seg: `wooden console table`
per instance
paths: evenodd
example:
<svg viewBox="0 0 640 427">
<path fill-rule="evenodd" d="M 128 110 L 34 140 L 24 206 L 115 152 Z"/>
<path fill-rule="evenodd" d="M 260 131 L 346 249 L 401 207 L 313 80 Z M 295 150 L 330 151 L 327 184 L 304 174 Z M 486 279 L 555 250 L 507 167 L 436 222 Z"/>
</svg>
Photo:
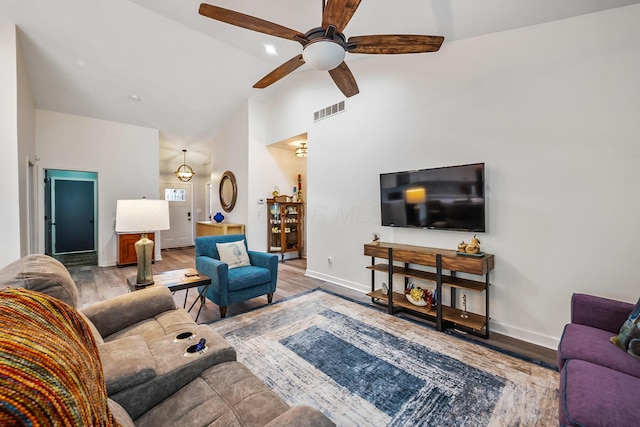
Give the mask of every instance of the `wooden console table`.
<svg viewBox="0 0 640 427">
<path fill-rule="evenodd" d="M 437 329 L 441 332 L 445 326 L 452 326 L 484 338 L 489 338 L 490 329 L 489 324 L 489 273 L 494 267 L 494 254 L 485 254 L 480 257 L 474 257 L 457 255 L 455 250 L 451 250 L 382 242 L 375 244 L 364 244 L 364 255 L 371 256 L 371 265 L 366 268 L 371 269 L 371 292 L 367 294 L 374 303 L 382 302 L 387 305 L 389 314 L 403 311 L 435 322 Z M 410 278 L 434 283 L 437 294 L 437 304 L 430 309 L 411 304 L 403 293 L 393 292 L 393 275 L 404 277 L 405 289 Z M 457 308 L 456 289 L 475 292 L 484 292 L 485 315 L 468 312 L 466 318 L 461 317 L 463 310 Z M 385 294 L 379 289 L 375 289 L 375 272 L 388 273 L 389 293 Z M 456 277 L 456 272 L 482 276 L 484 280 L 480 281 Z M 448 287 L 450 291 L 450 306 L 442 305 L 443 287 Z M 384 259 L 388 262 L 376 264 L 375 258 Z M 416 265 L 428 267 L 429 271 L 415 268 Z M 443 273 L 448 270 L 448 274 Z"/>
<path fill-rule="evenodd" d="M 209 221 L 201 221 L 196 223 L 196 237 L 212 235 L 244 234 L 245 230 L 244 224 L 220 223 Z"/>
</svg>

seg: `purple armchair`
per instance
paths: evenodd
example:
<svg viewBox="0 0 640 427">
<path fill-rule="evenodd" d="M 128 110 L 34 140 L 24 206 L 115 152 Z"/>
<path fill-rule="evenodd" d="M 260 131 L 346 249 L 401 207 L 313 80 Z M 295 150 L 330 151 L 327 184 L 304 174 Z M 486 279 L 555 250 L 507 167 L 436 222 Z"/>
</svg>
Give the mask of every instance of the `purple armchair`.
<svg viewBox="0 0 640 427">
<path fill-rule="evenodd" d="M 560 372 L 559 411 L 559 425 L 564 426 L 640 426 L 640 420 L 637 410 L 640 405 L 640 361 L 611 343 L 610 338 L 618 334 L 622 325 L 633 309 L 633 304 L 582 294 L 573 294 L 571 304 L 571 323 L 565 326 L 558 349 L 558 365 Z"/>
</svg>

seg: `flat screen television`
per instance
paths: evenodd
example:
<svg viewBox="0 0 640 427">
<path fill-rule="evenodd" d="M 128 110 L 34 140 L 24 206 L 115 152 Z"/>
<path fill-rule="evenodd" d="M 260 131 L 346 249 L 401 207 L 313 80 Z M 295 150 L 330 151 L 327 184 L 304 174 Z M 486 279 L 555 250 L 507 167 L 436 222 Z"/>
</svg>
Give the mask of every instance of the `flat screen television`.
<svg viewBox="0 0 640 427">
<path fill-rule="evenodd" d="M 485 224 L 484 163 L 471 164 L 380 174 L 380 190 L 382 226 L 423 228 L 428 229 L 485 232 Z"/>
</svg>

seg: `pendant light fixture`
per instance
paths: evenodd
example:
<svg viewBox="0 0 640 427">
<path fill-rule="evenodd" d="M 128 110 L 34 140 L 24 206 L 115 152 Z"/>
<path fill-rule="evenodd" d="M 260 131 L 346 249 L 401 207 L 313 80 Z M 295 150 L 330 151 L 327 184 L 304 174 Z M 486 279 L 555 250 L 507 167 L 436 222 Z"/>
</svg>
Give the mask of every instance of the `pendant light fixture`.
<svg viewBox="0 0 640 427">
<path fill-rule="evenodd" d="M 183 149 L 183 165 L 179 166 L 175 173 L 178 179 L 183 182 L 187 182 L 191 180 L 191 179 L 195 173 L 190 166 L 186 164 L 186 149 Z"/>
<path fill-rule="evenodd" d="M 307 157 L 307 144 L 306 142 L 302 142 L 300 147 L 296 148 L 295 153 L 296 156 L 301 157 Z"/>
</svg>

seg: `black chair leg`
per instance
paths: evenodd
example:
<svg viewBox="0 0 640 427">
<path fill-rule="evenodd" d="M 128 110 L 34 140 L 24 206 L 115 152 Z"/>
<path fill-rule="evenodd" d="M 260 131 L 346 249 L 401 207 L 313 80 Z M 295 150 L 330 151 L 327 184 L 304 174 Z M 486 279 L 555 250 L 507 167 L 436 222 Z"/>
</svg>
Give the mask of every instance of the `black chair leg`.
<svg viewBox="0 0 640 427">
<path fill-rule="evenodd" d="M 269 293 L 268 296 L 268 303 L 271 303 L 272 302 L 274 293 Z"/>
<path fill-rule="evenodd" d="M 225 306 L 221 306 L 219 307 L 220 311 L 220 315 L 222 319 L 223 318 L 226 316 L 227 307 Z"/>
</svg>

